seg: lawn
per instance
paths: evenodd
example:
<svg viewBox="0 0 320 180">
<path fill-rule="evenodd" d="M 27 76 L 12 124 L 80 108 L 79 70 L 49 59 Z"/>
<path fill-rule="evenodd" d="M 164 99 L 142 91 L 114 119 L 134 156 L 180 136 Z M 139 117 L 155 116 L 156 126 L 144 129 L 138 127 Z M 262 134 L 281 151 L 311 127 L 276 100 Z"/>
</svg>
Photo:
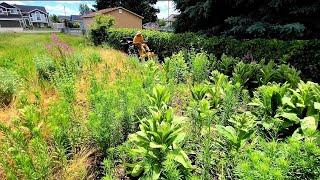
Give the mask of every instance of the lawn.
<svg viewBox="0 0 320 180">
<path fill-rule="evenodd" d="M 165 59 L 163 65 L 154 60 L 142 62 L 106 45 L 94 47 L 86 38 L 59 34 L 4 34 L 0 41 L 0 88 L 0 179 L 170 179 L 317 179 L 320 174 L 319 123 L 320 105 L 320 87 L 317 83 L 301 81 L 300 72 L 286 64 L 276 64 L 272 61 L 252 62 L 224 55 L 219 60 L 214 55 L 199 51 L 180 51 Z"/>
</svg>

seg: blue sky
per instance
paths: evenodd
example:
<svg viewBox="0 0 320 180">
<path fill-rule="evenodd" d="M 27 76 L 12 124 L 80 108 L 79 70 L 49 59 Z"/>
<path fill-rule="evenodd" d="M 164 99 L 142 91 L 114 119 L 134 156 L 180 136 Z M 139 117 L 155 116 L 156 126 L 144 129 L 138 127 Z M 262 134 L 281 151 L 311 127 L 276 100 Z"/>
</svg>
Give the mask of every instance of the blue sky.
<svg viewBox="0 0 320 180">
<path fill-rule="evenodd" d="M 80 3 L 82 3 L 86 4 L 90 7 L 95 4 L 95 1 L 3 1 L 10 4 L 31 5 L 44 6 L 46 9 L 50 14 L 62 15 L 66 14 L 64 13 L 65 11 L 67 16 L 68 15 L 74 14 L 73 15 L 79 14 L 79 7 Z M 160 9 L 160 13 L 158 15 L 159 18 L 164 18 L 168 16 L 168 1 L 158 1 L 158 2 L 155 6 Z M 170 10 L 170 14 L 175 13 L 177 13 L 174 7 L 173 1 L 172 3 L 170 0 L 169 4 Z"/>
</svg>

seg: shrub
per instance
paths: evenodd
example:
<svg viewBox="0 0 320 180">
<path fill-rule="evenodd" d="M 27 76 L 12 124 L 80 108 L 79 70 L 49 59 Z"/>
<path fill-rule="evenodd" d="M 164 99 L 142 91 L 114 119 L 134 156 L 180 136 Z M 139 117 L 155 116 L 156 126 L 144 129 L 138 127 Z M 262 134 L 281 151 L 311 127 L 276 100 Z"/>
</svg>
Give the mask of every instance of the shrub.
<svg viewBox="0 0 320 180">
<path fill-rule="evenodd" d="M 283 60 L 302 72 L 304 79 L 311 79 L 314 81 L 319 82 L 319 77 L 316 75 L 320 73 L 319 55 L 320 53 L 320 40 L 296 40 L 286 41 L 273 39 L 269 40 L 261 39 L 243 40 L 239 40 L 228 37 L 207 37 L 194 33 L 188 33 L 176 34 L 164 32 L 160 32 L 147 30 L 143 30 L 142 33 L 148 41 L 148 44 L 161 58 L 168 57 L 177 52 L 184 49 L 188 50 L 194 48 L 197 50 L 201 49 L 209 53 L 213 53 L 219 60 L 223 53 L 230 56 L 243 58 L 250 57 L 249 60 L 255 60 L 266 59 L 266 61 L 273 60 L 277 63 L 281 60 Z M 136 30 L 124 29 L 109 29 L 108 32 L 107 42 L 112 46 L 118 49 L 122 48 L 120 41 L 123 37 L 133 37 Z"/>
<path fill-rule="evenodd" d="M 16 73 L 12 71 L 5 68 L 0 68 L 0 107 L 9 105 L 13 98 L 20 84 L 19 80 L 20 81 L 21 81 Z"/>
<path fill-rule="evenodd" d="M 96 14 L 94 19 L 94 23 L 91 25 L 90 30 L 90 37 L 92 41 L 95 45 L 100 45 L 105 42 L 106 42 L 108 32 L 107 31 L 108 29 L 114 25 L 115 21 L 113 17 L 104 15 L 102 14 Z"/>
</svg>

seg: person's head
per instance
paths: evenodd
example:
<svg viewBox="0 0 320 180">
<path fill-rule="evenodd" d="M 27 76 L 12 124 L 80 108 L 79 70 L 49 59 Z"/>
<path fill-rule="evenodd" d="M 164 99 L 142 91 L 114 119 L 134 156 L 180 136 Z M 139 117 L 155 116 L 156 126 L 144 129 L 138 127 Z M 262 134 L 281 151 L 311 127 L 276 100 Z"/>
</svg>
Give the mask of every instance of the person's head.
<svg viewBox="0 0 320 180">
<path fill-rule="evenodd" d="M 142 35 L 140 31 L 137 31 L 136 36 L 141 36 Z"/>
</svg>

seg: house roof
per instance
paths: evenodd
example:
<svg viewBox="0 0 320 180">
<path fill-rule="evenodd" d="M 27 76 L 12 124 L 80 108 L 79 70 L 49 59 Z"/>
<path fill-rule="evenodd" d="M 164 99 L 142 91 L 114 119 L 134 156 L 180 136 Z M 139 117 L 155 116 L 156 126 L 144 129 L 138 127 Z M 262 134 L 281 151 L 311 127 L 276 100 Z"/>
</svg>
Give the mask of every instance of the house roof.
<svg viewBox="0 0 320 180">
<path fill-rule="evenodd" d="M 71 15 L 70 18 L 70 20 L 82 20 L 82 17 L 79 15 Z"/>
<path fill-rule="evenodd" d="M 70 16 L 58 16 L 58 19 L 61 20 L 65 20 L 65 19 L 69 20 L 70 18 Z"/>
<path fill-rule="evenodd" d="M 47 13 L 46 9 L 44 8 L 46 7 L 40 6 L 33 6 L 19 5 L 13 5 L 20 9 L 22 13 L 27 12 L 36 11 L 34 10 L 39 10 L 45 13 Z"/>
<path fill-rule="evenodd" d="M 86 18 L 94 17 L 97 14 L 103 14 L 113 11 L 120 9 L 124 10 L 142 19 L 144 18 L 144 17 L 137 14 L 129 10 L 122 7 L 116 7 L 112 8 L 108 8 L 104 9 L 91 13 L 87 14 L 81 17 Z"/>
<path fill-rule="evenodd" d="M 164 20 L 169 21 L 174 21 L 178 15 L 179 14 L 172 14 L 170 15 Z"/>
<path fill-rule="evenodd" d="M 15 8 L 15 6 L 13 6 L 4 2 L 2 2 L 1 4 L 0 2 L 0 6 L 7 8 Z"/>
</svg>

